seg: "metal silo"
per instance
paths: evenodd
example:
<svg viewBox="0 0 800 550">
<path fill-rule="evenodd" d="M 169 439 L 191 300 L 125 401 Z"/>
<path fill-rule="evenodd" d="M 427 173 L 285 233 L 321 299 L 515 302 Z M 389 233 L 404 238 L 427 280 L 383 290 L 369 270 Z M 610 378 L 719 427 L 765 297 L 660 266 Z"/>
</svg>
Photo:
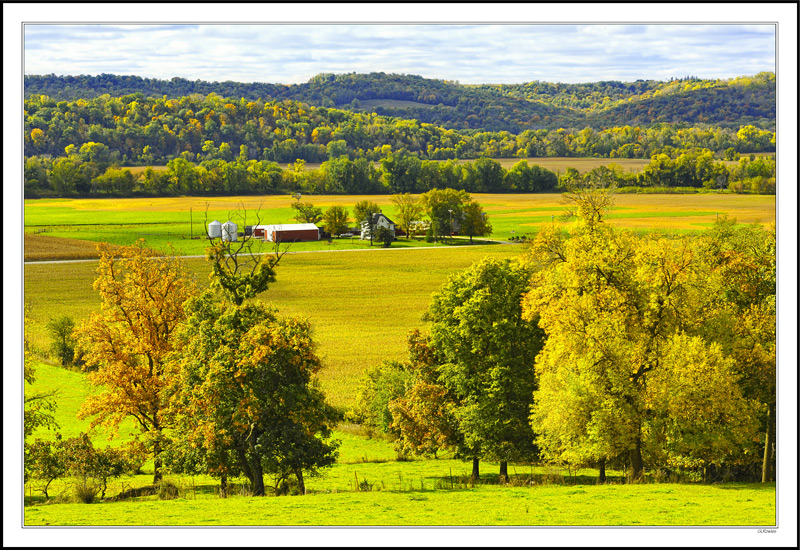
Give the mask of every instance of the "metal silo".
<svg viewBox="0 0 800 550">
<path fill-rule="evenodd" d="M 237 241 L 237 232 L 238 228 L 237 224 L 231 221 L 228 221 L 221 225 L 221 236 L 222 240 L 227 241 Z"/>
<path fill-rule="evenodd" d="M 208 235 L 212 238 L 222 238 L 222 225 L 219 221 L 215 220 L 210 222 L 208 226 Z"/>
</svg>

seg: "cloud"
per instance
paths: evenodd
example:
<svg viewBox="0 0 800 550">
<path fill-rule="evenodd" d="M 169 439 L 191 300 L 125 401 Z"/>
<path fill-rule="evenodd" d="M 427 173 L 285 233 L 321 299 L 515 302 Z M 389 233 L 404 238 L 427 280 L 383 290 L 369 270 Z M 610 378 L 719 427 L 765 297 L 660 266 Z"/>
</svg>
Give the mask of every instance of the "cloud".
<svg viewBox="0 0 800 550">
<path fill-rule="evenodd" d="M 383 24 L 271 24 L 249 25 L 230 24 L 164 25 L 49 25 L 25 25 L 25 74 L 83 74 L 116 73 L 155 78 L 183 77 L 188 79 L 262 81 L 284 84 L 302 82 L 321 72 L 398 72 L 459 80 L 463 83 L 519 83 L 536 79 L 564 82 L 680 77 L 689 74 L 711 78 L 724 78 L 775 69 L 775 28 L 771 25 L 690 24 L 616 25 L 609 24 L 563 25 L 438 24 L 424 25 Z"/>
</svg>

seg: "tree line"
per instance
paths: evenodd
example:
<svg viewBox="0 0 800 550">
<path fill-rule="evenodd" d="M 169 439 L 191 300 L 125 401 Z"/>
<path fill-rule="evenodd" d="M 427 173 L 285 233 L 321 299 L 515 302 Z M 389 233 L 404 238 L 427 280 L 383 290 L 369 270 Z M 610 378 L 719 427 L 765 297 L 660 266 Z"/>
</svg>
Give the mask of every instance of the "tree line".
<svg viewBox="0 0 800 550">
<path fill-rule="evenodd" d="M 561 175 L 522 159 L 507 170 L 495 159 L 482 158 L 469 162 L 422 160 L 404 151 L 393 153 L 390 149 L 378 164 L 363 157 L 353 160 L 343 154 L 326 161 L 317 169 L 307 169 L 304 161 L 299 159 L 285 168 L 272 161 L 249 160 L 243 145 L 234 160 L 213 159 L 196 163 L 180 158 L 170 160 L 163 171 L 149 167 L 137 173 L 110 163 L 108 147 L 91 142 L 78 149 L 68 148 L 69 156 L 53 159 L 35 156 L 26 159 L 24 169 L 24 198 L 51 197 L 102 197 L 269 194 L 299 193 L 306 194 L 379 194 L 422 193 L 435 189 L 450 188 L 475 193 L 522 193 L 555 192 L 570 182 L 584 177 L 575 169 L 569 168 Z M 770 157 L 740 156 L 738 164 L 732 165 L 717 159 L 710 150 L 693 149 L 655 155 L 640 173 L 629 172 L 613 162 L 593 170 L 593 175 L 628 191 L 657 191 L 710 189 L 774 195 L 776 187 L 776 161 Z M 725 159 L 732 160 L 738 156 L 732 147 L 724 152 Z"/>
<path fill-rule="evenodd" d="M 378 73 L 361 74 L 351 73 L 339 74 L 323 73 L 313 77 L 306 83 L 287 86 L 282 84 L 192 81 L 180 78 L 164 80 L 110 74 L 69 76 L 43 75 L 25 75 L 25 96 L 47 95 L 56 100 L 90 99 L 107 94 L 116 97 L 137 94 L 148 97 L 174 97 L 213 93 L 227 97 L 276 101 L 291 100 L 328 108 L 337 107 L 356 111 L 362 109 L 361 102 L 369 101 L 371 109 L 382 115 L 398 116 L 453 129 L 520 132 L 531 129 L 569 127 L 587 127 L 600 128 L 630 124 L 651 125 L 658 122 L 693 124 L 709 123 L 731 128 L 749 124 L 775 129 L 775 74 L 767 73 L 727 80 L 702 80 L 695 77 L 657 81 L 618 82 L 610 81 L 581 84 L 552 83 L 536 81 L 520 84 L 462 86 L 456 82 L 410 75 Z M 410 102 L 402 107 L 393 106 L 392 99 Z"/>
<path fill-rule="evenodd" d="M 570 230 L 544 229 L 537 234 L 525 256 L 515 261 L 484 260 L 451 277 L 433 297 L 426 316 L 430 328 L 409 333 L 407 361 L 387 361 L 366 371 L 352 417 L 393 439 L 398 451 L 414 455 L 434 455 L 445 450 L 473 463 L 472 477 L 480 477 L 480 460 L 500 461 L 500 479 L 508 480 L 508 462 L 553 463 L 571 468 L 596 467 L 603 482 L 607 466 L 625 470 L 630 480 L 640 480 L 647 472 L 659 479 L 744 480 L 774 480 L 775 418 L 775 230 L 722 219 L 700 237 L 639 236 L 607 225 L 604 220 L 614 196 L 600 181 L 572 185 L 568 194 L 579 221 Z"/>
</svg>

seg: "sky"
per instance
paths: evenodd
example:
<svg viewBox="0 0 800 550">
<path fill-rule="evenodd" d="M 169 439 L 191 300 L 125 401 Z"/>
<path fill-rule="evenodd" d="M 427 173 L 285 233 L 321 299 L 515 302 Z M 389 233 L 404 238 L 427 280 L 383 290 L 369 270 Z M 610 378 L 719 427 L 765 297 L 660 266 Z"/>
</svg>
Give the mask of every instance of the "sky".
<svg viewBox="0 0 800 550">
<path fill-rule="evenodd" d="M 376 72 L 397 73 L 452 80 L 467 84 L 498 83 L 514 84 L 536 80 L 571 83 L 611 80 L 632 81 L 639 79 L 667 80 L 690 75 L 705 78 L 729 78 L 775 70 L 775 24 L 762 24 L 324 24 L 29 24 L 24 25 L 24 73 L 69 75 L 110 73 L 164 79 L 179 77 L 193 80 L 302 84 L 318 73 Z"/>
</svg>

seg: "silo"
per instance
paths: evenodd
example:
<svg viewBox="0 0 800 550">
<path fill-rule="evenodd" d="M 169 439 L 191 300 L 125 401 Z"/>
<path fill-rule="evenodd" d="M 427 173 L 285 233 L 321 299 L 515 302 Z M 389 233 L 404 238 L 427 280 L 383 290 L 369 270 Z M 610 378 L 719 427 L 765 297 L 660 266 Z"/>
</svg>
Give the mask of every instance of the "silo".
<svg viewBox="0 0 800 550">
<path fill-rule="evenodd" d="M 222 225 L 219 221 L 215 220 L 208 224 L 208 233 L 209 237 L 214 238 L 222 238 Z"/>
<path fill-rule="evenodd" d="M 237 241 L 237 232 L 238 228 L 237 224 L 231 221 L 228 221 L 221 225 L 221 236 L 222 240 L 227 241 Z"/>
</svg>

